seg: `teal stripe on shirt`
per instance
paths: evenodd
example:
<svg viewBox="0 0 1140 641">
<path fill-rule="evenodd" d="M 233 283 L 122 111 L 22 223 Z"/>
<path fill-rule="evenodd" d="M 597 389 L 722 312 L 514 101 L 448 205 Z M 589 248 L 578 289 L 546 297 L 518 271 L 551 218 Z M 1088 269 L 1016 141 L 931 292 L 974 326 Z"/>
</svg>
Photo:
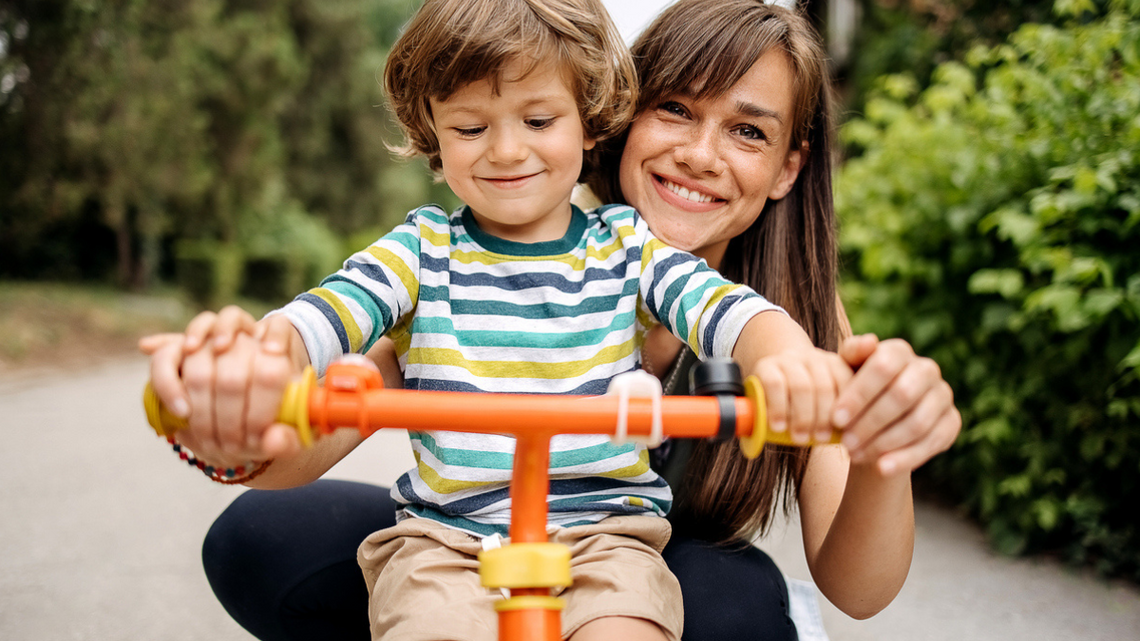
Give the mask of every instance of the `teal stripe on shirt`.
<svg viewBox="0 0 1140 641">
<path fill-rule="evenodd" d="M 412 333 L 430 333 L 450 335 L 454 336 L 460 345 L 475 347 L 493 347 L 507 345 L 517 348 L 563 348 L 584 347 L 601 344 L 606 338 L 634 322 L 635 312 L 616 314 L 611 323 L 606 327 L 576 332 L 543 333 L 519 331 L 473 330 L 456 330 L 450 317 L 417 317 L 413 322 Z"/>
<path fill-rule="evenodd" d="M 438 460 L 447 461 L 448 465 L 481 469 L 504 470 L 513 470 L 513 454 L 509 453 L 447 448 L 440 446 L 430 433 L 418 432 L 410 435 Z M 562 451 L 554 451 L 550 453 L 550 469 L 567 468 L 596 462 L 618 456 L 624 456 L 634 451 L 636 447 L 632 442 L 619 446 L 607 442 L 585 447 Z"/>
</svg>

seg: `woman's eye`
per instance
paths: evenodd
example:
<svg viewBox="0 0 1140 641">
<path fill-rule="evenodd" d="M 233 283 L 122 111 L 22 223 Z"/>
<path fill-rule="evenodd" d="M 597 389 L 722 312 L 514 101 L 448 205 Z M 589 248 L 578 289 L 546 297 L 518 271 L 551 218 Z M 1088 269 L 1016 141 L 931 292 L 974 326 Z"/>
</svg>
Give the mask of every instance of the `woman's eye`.
<svg viewBox="0 0 1140 641">
<path fill-rule="evenodd" d="M 768 136 L 760 129 L 751 125 L 740 125 L 734 130 L 737 134 L 746 139 L 751 140 L 764 141 L 768 140 Z"/>
<path fill-rule="evenodd" d="M 541 118 L 527 118 L 525 121 L 526 125 L 531 128 L 537 130 L 542 130 L 547 128 L 552 125 L 554 121 L 554 117 L 543 117 Z"/>
<path fill-rule="evenodd" d="M 668 101 L 659 105 L 658 109 L 664 112 L 672 115 L 684 117 L 688 114 L 682 104 L 672 101 Z"/>
</svg>

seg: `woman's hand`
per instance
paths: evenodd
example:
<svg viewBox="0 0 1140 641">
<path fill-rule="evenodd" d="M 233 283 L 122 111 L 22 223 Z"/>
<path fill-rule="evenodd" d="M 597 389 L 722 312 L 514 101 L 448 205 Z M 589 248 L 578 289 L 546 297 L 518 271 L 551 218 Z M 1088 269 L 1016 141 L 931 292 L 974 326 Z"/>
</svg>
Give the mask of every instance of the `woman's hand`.
<svg viewBox="0 0 1140 641">
<path fill-rule="evenodd" d="M 952 445 L 961 428 L 961 417 L 953 402 L 953 391 L 943 379 L 938 365 L 931 359 L 917 356 L 906 340 L 890 339 L 881 342 L 872 333 L 848 338 L 841 344 L 838 353 L 857 372 L 838 395 L 831 418 L 833 424 L 844 431 L 843 441 L 854 465 L 875 464 L 882 475 L 908 474 Z"/>
<path fill-rule="evenodd" d="M 160 400 L 174 413 L 188 420 L 189 428 L 180 432 L 177 438 L 200 458 L 215 465 L 237 466 L 248 462 L 292 455 L 299 451 L 299 442 L 294 429 L 274 422 L 285 386 L 299 372 L 304 363 L 294 355 L 293 327 L 285 317 L 273 316 L 257 324 L 245 311 L 229 306 L 218 314 L 207 312 L 199 315 L 190 323 L 185 334 L 167 334 L 148 337 L 140 341 L 140 349 L 151 354 L 151 382 Z"/>
<path fill-rule="evenodd" d="M 140 351 L 151 357 L 151 383 L 159 398 L 170 411 L 181 418 L 186 418 L 190 415 L 189 399 L 181 377 L 182 366 L 185 358 L 197 351 L 213 338 L 212 348 L 216 354 L 227 350 L 239 332 L 254 333 L 255 321 L 247 312 L 235 306 L 228 306 L 218 313 L 208 311 L 200 313 L 191 320 L 184 333 L 167 333 L 148 336 L 141 339 L 139 343 Z"/>
</svg>

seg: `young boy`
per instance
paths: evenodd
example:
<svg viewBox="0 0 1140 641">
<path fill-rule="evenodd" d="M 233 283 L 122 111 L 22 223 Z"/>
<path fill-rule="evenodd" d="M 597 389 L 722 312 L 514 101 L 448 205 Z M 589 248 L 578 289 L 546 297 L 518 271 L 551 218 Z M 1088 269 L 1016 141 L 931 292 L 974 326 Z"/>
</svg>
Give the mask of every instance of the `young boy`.
<svg viewBox="0 0 1140 641">
<path fill-rule="evenodd" d="M 736 355 L 747 372 L 759 358 L 789 346 L 811 346 L 803 331 L 778 308 L 745 287 L 729 284 L 697 258 L 661 244 L 631 208 L 611 205 L 585 214 L 569 202 L 582 170 L 584 150 L 626 127 L 635 103 L 635 79 L 629 54 L 599 0 L 427 0 L 391 51 L 384 82 L 408 141 L 405 154 L 424 154 L 465 205 L 450 215 L 431 204 L 413 211 L 402 225 L 347 261 L 344 268 L 279 311 L 292 323 L 318 373 L 341 354 L 365 351 L 384 334 L 395 342 L 408 389 L 600 395 L 614 376 L 637 369 L 645 330 L 660 322 L 703 357 Z M 435 432 L 411 434 L 417 467 L 402 476 L 391 493 L 402 509 L 398 525 L 368 537 L 358 554 L 370 591 L 370 616 L 374 639 L 494 639 L 494 594 L 479 586 L 475 558 L 485 538 L 507 533 L 510 518 L 508 490 L 515 441 L 507 436 Z M 614 445 L 604 436 L 557 436 L 552 442 L 549 508 L 552 540 L 571 546 L 575 584 L 565 591 L 564 635 L 678 640 L 682 627 L 681 590 L 659 555 L 669 536 L 670 487 L 649 467 L 644 445 Z"/>
</svg>

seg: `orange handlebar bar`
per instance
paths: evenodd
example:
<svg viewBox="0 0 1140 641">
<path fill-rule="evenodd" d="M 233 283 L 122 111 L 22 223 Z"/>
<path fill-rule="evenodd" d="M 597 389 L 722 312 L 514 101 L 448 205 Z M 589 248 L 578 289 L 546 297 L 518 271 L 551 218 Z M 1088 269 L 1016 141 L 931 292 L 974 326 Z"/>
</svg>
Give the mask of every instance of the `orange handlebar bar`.
<svg viewBox="0 0 1140 641">
<path fill-rule="evenodd" d="M 349 363 L 333 363 L 328 369 L 324 385 L 317 385 L 314 372 L 309 367 L 301 380 L 287 386 L 278 420 L 297 428 L 303 444 L 311 444 L 314 431 L 324 436 L 339 428 L 356 428 L 364 437 L 384 427 L 420 431 L 434 430 L 543 436 L 558 434 L 614 434 L 620 405 L 617 396 L 574 396 L 452 392 L 384 389 L 381 377 L 373 369 Z M 660 401 L 663 435 L 684 438 L 707 438 L 719 435 L 722 402 L 713 396 L 663 396 Z M 745 380 L 746 396 L 732 398 L 735 417 L 735 433 L 746 456 L 756 457 L 765 442 L 790 445 L 812 445 L 817 443 L 794 444 L 788 434 L 767 431 L 766 406 L 759 381 L 752 375 Z M 149 422 L 159 435 L 168 436 L 187 425 L 184 420 L 165 411 L 149 383 L 143 397 Z M 647 398 L 630 398 L 627 413 L 628 435 L 645 437 L 651 433 L 654 404 Z M 828 442 L 837 444 L 840 435 L 834 432 Z"/>
</svg>

